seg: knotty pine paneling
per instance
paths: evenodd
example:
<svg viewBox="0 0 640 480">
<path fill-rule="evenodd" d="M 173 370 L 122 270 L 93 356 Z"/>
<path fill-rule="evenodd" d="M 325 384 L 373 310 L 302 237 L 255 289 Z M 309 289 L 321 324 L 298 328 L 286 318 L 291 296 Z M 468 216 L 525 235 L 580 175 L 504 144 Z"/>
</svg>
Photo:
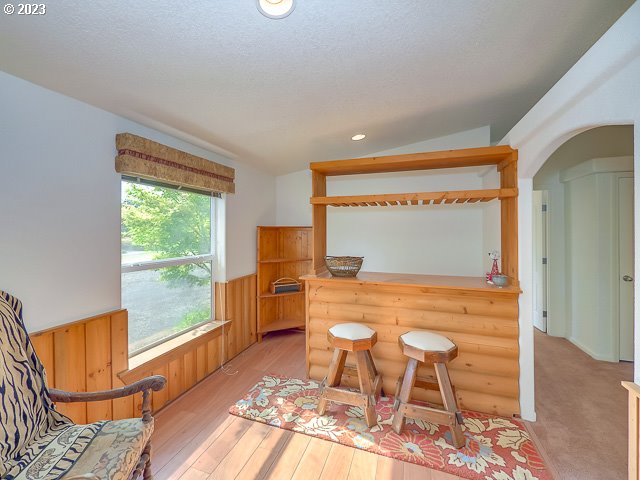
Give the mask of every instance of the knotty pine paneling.
<svg viewBox="0 0 640 480">
<path fill-rule="evenodd" d="M 152 400 L 153 411 L 157 411 L 169 402 L 174 400 L 215 371 L 226 361 L 234 357 L 256 342 L 256 275 L 252 274 L 224 283 L 216 283 L 216 320 L 229 320 L 223 327 L 206 333 L 129 371 L 128 348 L 128 319 L 126 310 L 119 310 L 31 334 L 31 341 L 46 370 L 49 387 L 72 391 L 86 391 L 105 390 L 122 387 L 150 375 L 161 375 L 167 378 L 167 386 L 162 391 L 153 393 Z M 142 394 L 131 397 L 109 401 L 85 403 L 58 404 L 56 408 L 78 423 L 127 418 L 141 414 Z"/>
<path fill-rule="evenodd" d="M 126 310 L 121 310 L 111 315 L 111 349 L 112 357 L 111 361 L 112 365 L 111 372 L 112 384 L 112 388 L 119 388 L 126 385 L 117 374 L 128 369 L 128 314 Z M 130 417 L 133 413 L 133 397 L 125 397 L 120 399 L 116 399 L 112 401 L 112 413 L 113 419 L 121 419 Z"/>
<path fill-rule="evenodd" d="M 110 319 L 107 317 L 102 317 L 85 323 L 85 339 L 86 347 L 92 346 L 93 350 L 88 355 L 85 351 L 86 365 L 86 387 L 87 391 L 97 391 L 110 389 L 112 386 L 112 364 L 111 341 L 111 330 Z M 87 422 L 89 423 L 97 421 L 104 418 L 112 418 L 112 401 L 101 401 L 99 402 L 92 402 L 87 404 Z"/>
<path fill-rule="evenodd" d="M 231 322 L 224 326 L 225 334 L 224 355 L 225 361 L 233 358 L 257 341 L 256 310 L 256 275 L 253 274 L 236 279 L 225 284 L 221 283 L 216 284 L 216 300 L 222 297 L 225 301 L 216 303 L 216 320 L 226 320 Z"/>
</svg>

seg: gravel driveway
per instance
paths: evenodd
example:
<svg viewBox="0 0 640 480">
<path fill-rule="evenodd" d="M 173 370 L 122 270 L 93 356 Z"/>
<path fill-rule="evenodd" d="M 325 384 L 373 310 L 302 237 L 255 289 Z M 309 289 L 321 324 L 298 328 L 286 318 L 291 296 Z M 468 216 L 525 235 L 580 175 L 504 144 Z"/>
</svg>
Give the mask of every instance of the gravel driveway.
<svg viewBox="0 0 640 480">
<path fill-rule="evenodd" d="M 129 312 L 129 345 L 132 352 L 161 339 L 175 333 L 175 328 L 183 319 L 186 314 L 196 311 L 211 308 L 211 285 L 195 286 L 184 282 L 168 282 L 160 280 L 160 272 L 156 270 L 145 270 L 137 272 L 122 274 L 122 304 Z"/>
</svg>

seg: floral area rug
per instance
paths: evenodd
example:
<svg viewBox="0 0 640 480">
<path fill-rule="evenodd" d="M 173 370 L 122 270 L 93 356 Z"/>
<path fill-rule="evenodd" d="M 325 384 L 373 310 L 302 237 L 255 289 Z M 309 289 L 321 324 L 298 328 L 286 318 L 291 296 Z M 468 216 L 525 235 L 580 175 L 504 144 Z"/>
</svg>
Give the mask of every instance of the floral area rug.
<svg viewBox="0 0 640 480">
<path fill-rule="evenodd" d="M 408 419 L 401 435 L 397 435 L 392 429 L 393 399 L 383 397 L 376 405 L 378 421 L 374 428 L 367 427 L 361 408 L 330 403 L 326 414 L 320 417 L 316 411 L 319 388 L 318 382 L 275 376 L 266 376 L 229 410 L 231 414 L 285 429 L 332 441 L 378 454 L 413 463 L 473 480 L 551 480 L 552 476 L 545 467 L 541 457 L 522 423 L 516 420 L 463 410 L 466 444 L 460 451 L 452 445 L 449 428 L 418 420 Z"/>
</svg>

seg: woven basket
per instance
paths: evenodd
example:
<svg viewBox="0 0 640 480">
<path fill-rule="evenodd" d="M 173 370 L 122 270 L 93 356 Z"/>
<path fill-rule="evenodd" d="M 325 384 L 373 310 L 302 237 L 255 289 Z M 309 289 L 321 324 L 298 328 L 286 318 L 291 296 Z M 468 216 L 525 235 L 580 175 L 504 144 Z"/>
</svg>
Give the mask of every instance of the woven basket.
<svg viewBox="0 0 640 480">
<path fill-rule="evenodd" d="M 340 277 L 355 277 L 359 271 L 362 265 L 364 257 L 338 256 L 325 256 L 325 262 L 329 271 L 333 276 Z"/>
<path fill-rule="evenodd" d="M 270 290 L 272 294 L 276 294 L 288 292 L 297 292 L 301 291 L 301 283 L 292 278 L 288 277 L 284 277 L 270 283 Z"/>
</svg>

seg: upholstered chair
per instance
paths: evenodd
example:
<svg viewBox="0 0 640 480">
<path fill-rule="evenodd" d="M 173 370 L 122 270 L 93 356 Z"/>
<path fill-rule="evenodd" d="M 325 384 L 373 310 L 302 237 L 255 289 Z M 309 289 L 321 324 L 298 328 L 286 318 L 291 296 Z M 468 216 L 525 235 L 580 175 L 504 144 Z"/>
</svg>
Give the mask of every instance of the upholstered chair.
<svg viewBox="0 0 640 480">
<path fill-rule="evenodd" d="M 89 393 L 71 393 L 48 388 L 44 369 L 34 350 L 23 322 L 21 301 L 0 290 L 0 478 L 11 480 L 87 479 L 114 480 L 126 480 L 143 475 L 146 480 L 152 478 L 150 466 L 151 445 L 150 438 L 153 431 L 153 419 L 150 409 L 150 394 L 163 388 L 167 380 L 160 376 L 153 376 L 119 389 Z M 98 422 L 86 425 L 77 425 L 55 409 L 54 402 L 84 402 L 108 400 L 132 395 L 143 392 L 143 405 L 142 418 Z"/>
</svg>

